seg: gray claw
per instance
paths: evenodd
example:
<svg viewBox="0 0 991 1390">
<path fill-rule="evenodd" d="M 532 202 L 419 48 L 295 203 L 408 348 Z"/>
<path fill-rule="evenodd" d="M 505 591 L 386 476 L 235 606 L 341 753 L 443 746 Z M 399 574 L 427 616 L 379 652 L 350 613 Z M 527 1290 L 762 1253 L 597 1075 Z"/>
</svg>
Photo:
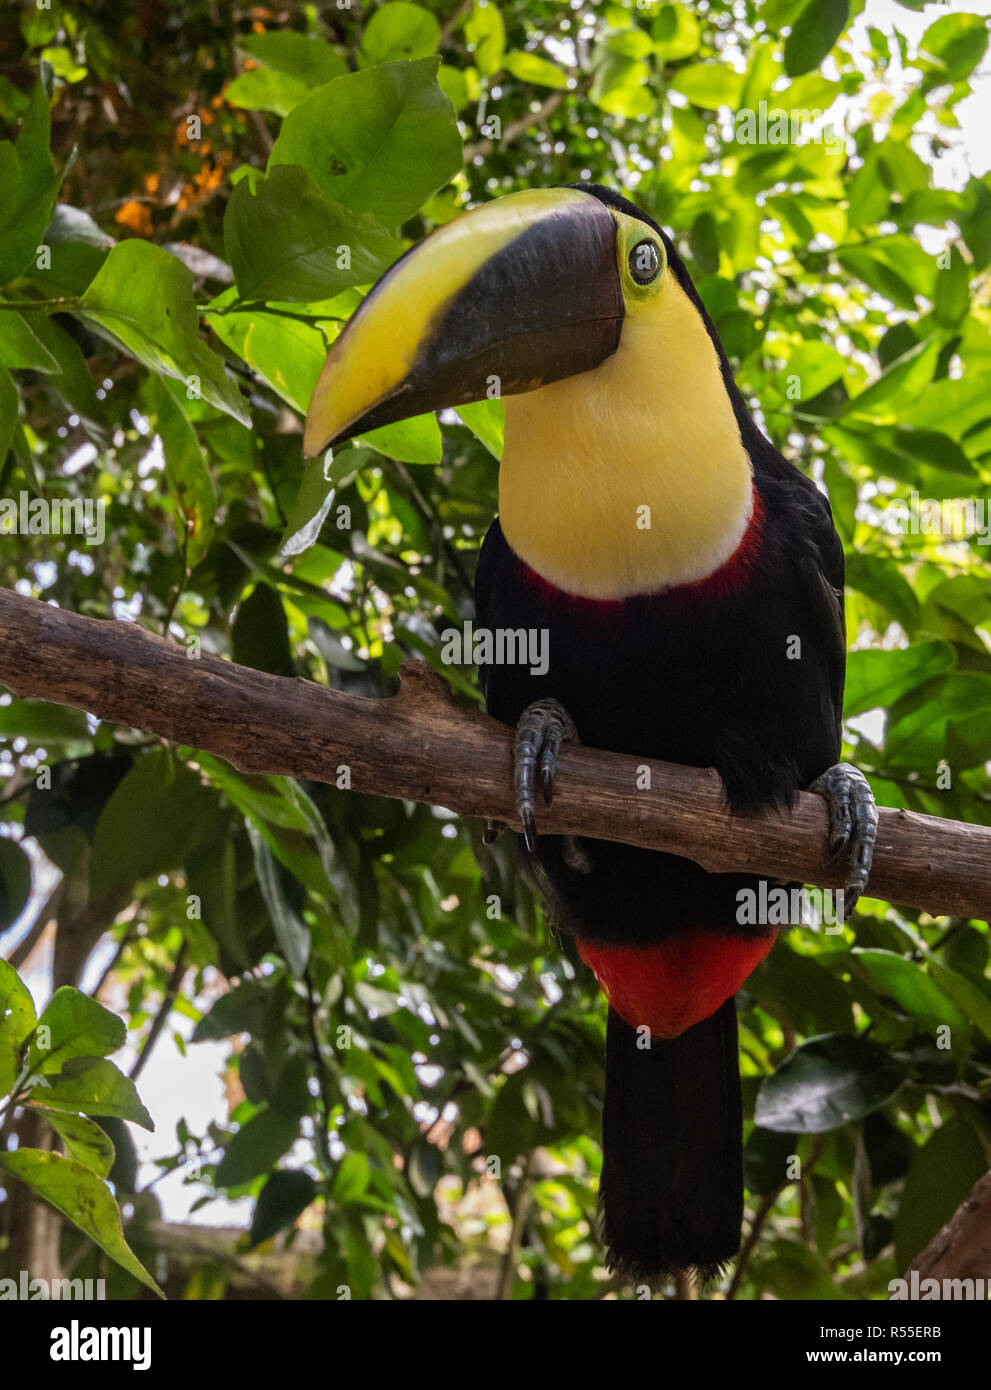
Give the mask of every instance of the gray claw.
<svg viewBox="0 0 991 1390">
<path fill-rule="evenodd" d="M 866 778 L 858 769 L 848 763 L 841 763 L 827 770 L 810 785 L 809 790 L 826 797 L 830 816 L 829 863 L 834 863 L 848 849 L 850 858 L 844 904 L 844 916 L 848 916 L 867 887 L 870 874 L 876 837 L 878 817 L 874 797 Z"/>
<path fill-rule="evenodd" d="M 517 804 L 528 850 L 532 853 L 536 850 L 535 803 L 535 784 L 538 768 L 544 805 L 550 806 L 553 799 L 553 783 L 562 743 L 568 740 L 578 742 L 577 729 L 564 707 L 557 700 L 545 699 L 533 703 L 525 709 L 518 722 L 515 749 L 515 783 Z"/>
<path fill-rule="evenodd" d="M 535 823 L 532 811 L 526 807 L 520 811 L 523 827 L 524 837 L 527 849 L 531 853 L 535 853 L 537 846 L 537 839 Z"/>
</svg>

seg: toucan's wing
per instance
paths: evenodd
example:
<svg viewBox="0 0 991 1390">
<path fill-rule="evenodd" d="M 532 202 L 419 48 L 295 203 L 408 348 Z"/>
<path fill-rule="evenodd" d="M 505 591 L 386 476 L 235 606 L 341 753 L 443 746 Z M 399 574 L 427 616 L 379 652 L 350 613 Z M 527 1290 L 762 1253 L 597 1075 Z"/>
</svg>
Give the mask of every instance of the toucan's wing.
<svg viewBox="0 0 991 1390">
<path fill-rule="evenodd" d="M 846 649 L 844 602 L 845 565 L 842 544 L 834 524 L 829 501 L 813 482 L 792 465 L 788 465 L 795 513 L 795 534 L 799 542 L 796 563 L 797 577 L 811 614 L 820 665 L 826 677 L 825 700 L 829 705 L 830 722 L 835 733 L 835 759 L 839 757 L 840 748 Z"/>
<path fill-rule="evenodd" d="M 805 599 L 817 648 L 818 666 L 825 680 L 822 695 L 834 741 L 834 761 L 839 758 L 846 651 L 844 603 L 845 564 L 842 544 L 835 527 L 829 500 L 817 485 L 771 445 L 751 420 L 745 441 L 753 460 L 758 489 L 775 498 L 778 510 L 788 518 L 787 526 L 793 565 L 791 581 Z"/>
<path fill-rule="evenodd" d="M 835 528 L 828 500 L 816 490 L 815 502 L 810 506 L 811 522 L 798 564 L 801 581 L 816 623 L 816 629 L 823 647 L 834 712 L 838 758 L 842 716 L 846 647 L 846 635 L 843 597 L 844 591 L 844 556 L 841 542 Z"/>
</svg>

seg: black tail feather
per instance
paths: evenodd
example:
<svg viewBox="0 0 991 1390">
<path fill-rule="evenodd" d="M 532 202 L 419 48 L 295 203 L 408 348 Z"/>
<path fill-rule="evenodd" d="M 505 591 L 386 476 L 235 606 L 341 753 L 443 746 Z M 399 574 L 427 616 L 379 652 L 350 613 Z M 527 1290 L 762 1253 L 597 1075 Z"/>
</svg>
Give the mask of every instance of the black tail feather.
<svg viewBox="0 0 991 1390">
<path fill-rule="evenodd" d="M 742 1115 L 735 1005 L 731 996 L 715 1014 L 673 1039 L 652 1038 L 650 1047 L 638 1046 L 637 1032 L 610 1009 L 608 1018 L 601 1199 L 604 1237 L 610 1268 L 635 1282 L 651 1283 L 680 1270 L 695 1269 L 703 1280 L 714 1277 L 738 1251 L 743 1207 L 742 1172 Z"/>
</svg>

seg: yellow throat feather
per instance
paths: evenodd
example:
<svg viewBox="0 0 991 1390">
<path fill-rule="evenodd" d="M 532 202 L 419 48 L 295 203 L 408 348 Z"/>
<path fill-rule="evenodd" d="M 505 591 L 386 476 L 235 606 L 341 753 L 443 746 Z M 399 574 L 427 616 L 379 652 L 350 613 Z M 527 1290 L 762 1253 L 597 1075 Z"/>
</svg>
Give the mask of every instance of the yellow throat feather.
<svg viewBox="0 0 991 1390">
<path fill-rule="evenodd" d="M 521 395 L 507 397 L 505 443 L 499 478 L 500 520 L 507 542 L 521 558 L 548 581 L 570 593 L 599 599 L 617 599 L 700 581 L 729 559 L 745 534 L 752 512 L 752 470 L 720 372 L 718 356 L 699 313 L 667 266 L 657 295 L 628 303 L 619 349 L 597 368 Z"/>
</svg>

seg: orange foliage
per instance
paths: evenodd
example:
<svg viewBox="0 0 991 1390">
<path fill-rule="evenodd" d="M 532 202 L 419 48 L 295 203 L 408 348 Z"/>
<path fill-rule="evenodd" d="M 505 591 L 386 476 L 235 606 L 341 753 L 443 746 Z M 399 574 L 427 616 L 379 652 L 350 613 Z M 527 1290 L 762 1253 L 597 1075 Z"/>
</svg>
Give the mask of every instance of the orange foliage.
<svg viewBox="0 0 991 1390">
<path fill-rule="evenodd" d="M 139 236 L 150 237 L 153 231 L 152 219 L 149 209 L 142 203 L 134 199 L 130 199 L 119 208 L 115 215 L 115 221 L 120 225 L 128 228 Z"/>
</svg>

